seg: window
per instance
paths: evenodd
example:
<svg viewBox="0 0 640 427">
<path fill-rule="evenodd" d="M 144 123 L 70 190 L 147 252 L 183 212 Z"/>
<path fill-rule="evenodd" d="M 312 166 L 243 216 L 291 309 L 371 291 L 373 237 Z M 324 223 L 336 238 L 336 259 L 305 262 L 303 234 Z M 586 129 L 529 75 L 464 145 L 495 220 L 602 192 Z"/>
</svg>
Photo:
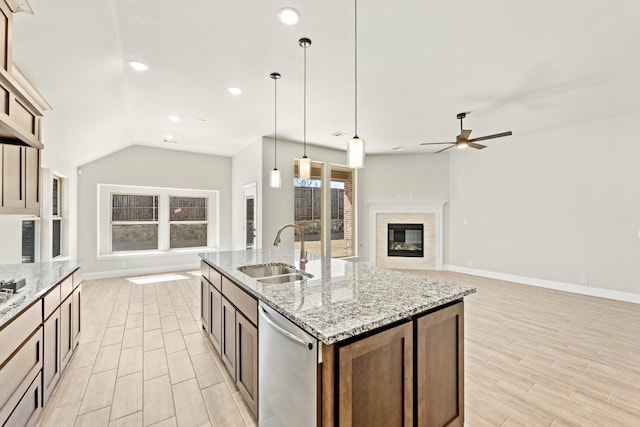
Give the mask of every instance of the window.
<svg viewBox="0 0 640 427">
<path fill-rule="evenodd" d="M 52 258 L 55 258 L 61 255 L 62 249 L 61 237 L 62 229 L 62 194 L 61 196 L 62 188 L 62 179 L 54 175 L 52 185 Z"/>
<path fill-rule="evenodd" d="M 344 167 L 336 166 L 332 166 L 331 173 L 331 257 L 347 257 L 355 255 L 354 248 L 355 217 L 354 213 L 355 191 L 353 183 L 354 170 Z"/>
<path fill-rule="evenodd" d="M 126 251 L 153 250 L 158 249 L 158 195 L 112 194 L 111 199 L 111 247 L 113 252 Z"/>
<path fill-rule="evenodd" d="M 207 199 L 203 197 L 181 197 L 169 196 L 170 222 L 170 248 L 203 247 L 207 246 Z"/>
<path fill-rule="evenodd" d="M 27 218 L 22 220 L 22 263 L 33 263 L 37 261 L 38 257 L 37 249 L 39 245 L 38 239 L 39 235 L 39 218 L 35 217 Z"/>
<path fill-rule="evenodd" d="M 154 187 L 141 187 L 98 184 L 98 258 L 137 254 L 147 256 L 175 251 L 184 251 L 218 247 L 219 241 L 218 222 L 219 214 L 218 210 L 219 196 L 217 191 L 177 189 Z"/>
<path fill-rule="evenodd" d="M 313 162 L 311 168 L 311 178 L 307 179 L 298 178 L 298 166 L 296 161 L 294 168 L 294 223 L 298 225 L 302 228 L 305 240 L 305 250 L 309 253 L 322 255 L 322 228 L 323 224 L 322 217 L 323 208 L 322 187 L 322 164 Z M 294 233 L 295 242 L 294 247 L 300 249 L 300 239 L 298 234 Z"/>
</svg>

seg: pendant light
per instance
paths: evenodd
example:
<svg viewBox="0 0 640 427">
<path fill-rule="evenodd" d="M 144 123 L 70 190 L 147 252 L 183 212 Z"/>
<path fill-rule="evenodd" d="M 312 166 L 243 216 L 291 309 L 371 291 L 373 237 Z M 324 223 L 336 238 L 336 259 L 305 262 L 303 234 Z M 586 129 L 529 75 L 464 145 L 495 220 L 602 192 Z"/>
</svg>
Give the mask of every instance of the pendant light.
<svg viewBox="0 0 640 427">
<path fill-rule="evenodd" d="M 281 176 L 280 172 L 277 168 L 277 80 L 281 78 L 280 74 L 276 72 L 270 74 L 270 78 L 274 80 L 274 168 L 271 172 L 270 179 L 270 188 L 281 188 Z"/>
<path fill-rule="evenodd" d="M 311 179 L 311 160 L 307 157 L 306 152 L 306 63 L 307 65 L 306 56 L 306 50 L 311 44 L 311 40 L 307 38 L 301 38 L 298 43 L 304 50 L 304 97 L 303 118 L 304 116 L 303 137 L 304 150 L 303 157 L 299 161 L 298 165 L 299 167 L 299 178 L 304 179 Z"/>
<path fill-rule="evenodd" d="M 357 110 L 357 105 L 358 101 L 357 94 L 357 74 L 357 16 L 357 0 L 354 0 L 354 13 L 355 55 L 355 109 L 355 129 L 354 136 L 347 144 L 347 162 L 349 167 L 357 169 L 364 167 L 365 145 L 364 140 L 358 137 L 357 126 L 358 115 Z"/>
</svg>

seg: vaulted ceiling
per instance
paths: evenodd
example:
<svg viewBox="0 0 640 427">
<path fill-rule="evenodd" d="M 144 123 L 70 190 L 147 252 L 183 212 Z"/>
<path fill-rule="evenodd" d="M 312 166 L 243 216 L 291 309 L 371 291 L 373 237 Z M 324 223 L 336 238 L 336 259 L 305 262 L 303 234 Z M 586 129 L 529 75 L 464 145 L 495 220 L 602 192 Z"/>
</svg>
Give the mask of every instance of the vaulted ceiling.
<svg viewBox="0 0 640 427">
<path fill-rule="evenodd" d="M 14 61 L 53 107 L 44 120 L 44 143 L 80 165 L 133 144 L 231 156 L 262 136 L 274 135 L 274 90 L 269 74 L 275 70 L 283 75 L 278 82 L 278 137 L 301 142 L 303 133 L 303 49 L 297 45 L 300 37 L 309 37 L 313 44 L 308 49 L 307 142 L 343 150 L 354 129 L 354 2 L 333 0 L 203 0 L 179 1 L 157 0 L 29 0 L 36 15 L 16 14 L 14 24 Z M 441 147 L 418 147 L 421 142 L 452 140 L 459 131 L 456 112 L 471 111 L 464 124 L 478 136 L 512 129 L 511 141 L 497 140 L 489 144 L 513 143 L 520 137 L 640 110 L 640 25 L 640 3 L 634 0 L 509 1 L 503 0 L 440 2 L 420 0 L 387 1 L 361 0 L 358 4 L 359 133 L 367 142 L 367 153 L 390 153 L 395 146 L 405 147 L 405 152 L 433 152 Z M 275 15 L 284 5 L 296 8 L 301 14 L 300 24 L 285 27 Z M 127 66 L 129 60 L 141 60 L 151 67 L 141 74 Z M 226 89 L 232 85 L 244 89 L 241 96 L 230 95 Z M 175 136 L 177 144 L 163 142 L 166 134 Z M 169 114 L 182 118 L 177 124 L 168 120 Z M 347 133 L 346 137 L 331 136 L 336 131 Z"/>
</svg>

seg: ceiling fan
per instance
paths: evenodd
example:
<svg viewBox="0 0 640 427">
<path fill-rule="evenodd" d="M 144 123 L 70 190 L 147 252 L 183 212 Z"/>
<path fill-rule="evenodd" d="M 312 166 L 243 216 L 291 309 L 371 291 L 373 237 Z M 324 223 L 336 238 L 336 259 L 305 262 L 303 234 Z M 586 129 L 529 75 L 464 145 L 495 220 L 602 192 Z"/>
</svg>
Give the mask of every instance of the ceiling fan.
<svg viewBox="0 0 640 427">
<path fill-rule="evenodd" d="M 461 131 L 454 142 L 421 143 L 420 145 L 432 145 L 449 144 L 450 146 L 436 152 L 436 154 L 447 150 L 454 147 L 461 149 L 468 147 L 479 149 L 483 149 L 487 146 L 475 142 L 480 141 L 513 135 L 511 131 L 510 131 L 469 139 L 472 130 L 463 129 L 463 120 L 469 112 L 463 112 L 456 115 L 458 120 L 459 118 Z"/>
</svg>

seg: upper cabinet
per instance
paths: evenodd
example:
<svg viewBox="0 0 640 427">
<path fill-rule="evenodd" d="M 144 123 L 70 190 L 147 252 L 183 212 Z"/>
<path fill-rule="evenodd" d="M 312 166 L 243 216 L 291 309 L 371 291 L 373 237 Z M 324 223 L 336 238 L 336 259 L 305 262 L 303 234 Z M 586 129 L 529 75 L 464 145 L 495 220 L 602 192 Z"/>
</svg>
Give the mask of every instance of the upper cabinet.
<svg viewBox="0 0 640 427">
<path fill-rule="evenodd" d="M 0 0 L 0 140 L 20 141 L 35 148 L 43 148 L 41 140 L 41 119 L 45 111 L 51 108 L 44 99 L 13 63 L 12 44 L 13 8 L 4 0 Z"/>
<path fill-rule="evenodd" d="M 29 214 L 38 215 L 40 206 L 40 150 L 32 147 L 16 145 L 0 144 L 0 213 L 17 214 Z"/>
</svg>

